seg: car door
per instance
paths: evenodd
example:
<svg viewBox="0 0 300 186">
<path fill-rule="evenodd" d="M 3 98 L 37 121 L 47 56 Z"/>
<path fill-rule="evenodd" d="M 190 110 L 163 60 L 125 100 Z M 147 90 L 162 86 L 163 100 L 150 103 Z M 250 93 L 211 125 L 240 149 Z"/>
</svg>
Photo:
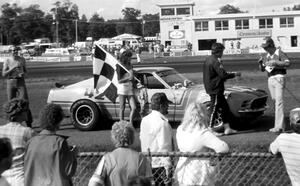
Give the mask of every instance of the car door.
<svg viewBox="0 0 300 186">
<path fill-rule="evenodd" d="M 151 99 L 153 95 L 154 94 L 158 92 L 162 92 L 166 94 L 167 98 L 173 103 L 169 104 L 169 112 L 168 117 L 169 121 L 174 121 L 174 120 L 176 113 L 176 98 L 173 90 L 164 82 L 156 76 L 154 74 L 148 73 L 149 74 L 144 74 L 144 84 L 147 90 L 148 98 L 148 102 L 151 103 Z"/>
</svg>

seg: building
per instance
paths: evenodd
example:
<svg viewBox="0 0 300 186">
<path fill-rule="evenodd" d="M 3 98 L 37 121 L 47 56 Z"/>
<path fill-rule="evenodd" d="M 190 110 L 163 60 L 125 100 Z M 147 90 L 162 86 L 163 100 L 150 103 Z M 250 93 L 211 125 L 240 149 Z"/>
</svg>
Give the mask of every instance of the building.
<svg viewBox="0 0 300 186">
<path fill-rule="evenodd" d="M 194 15 L 195 2 L 174 2 L 167 4 L 159 4 L 160 12 L 160 19 L 161 41 L 165 46 L 170 45 L 185 48 L 188 44 L 192 44 L 192 50 L 195 55 L 205 55 L 209 54 L 212 43 L 217 42 L 223 43 L 226 47 L 225 54 L 256 53 L 264 52 L 260 46 L 264 38 L 268 36 L 273 38 L 276 45 L 281 47 L 285 52 L 300 52 L 300 11 L 267 12 L 255 13 L 226 14 L 210 15 Z"/>
</svg>

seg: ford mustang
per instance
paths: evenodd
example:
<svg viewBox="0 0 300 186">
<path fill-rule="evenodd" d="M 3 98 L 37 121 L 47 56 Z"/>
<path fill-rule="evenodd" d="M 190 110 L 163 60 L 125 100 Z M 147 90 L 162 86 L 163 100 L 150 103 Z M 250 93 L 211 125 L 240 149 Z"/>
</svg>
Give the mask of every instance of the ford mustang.
<svg viewBox="0 0 300 186">
<path fill-rule="evenodd" d="M 118 120 L 119 107 L 119 103 L 118 99 L 113 103 L 105 96 L 96 99 L 95 97 L 86 95 L 87 90 L 92 90 L 93 86 L 93 77 L 70 85 L 58 86 L 50 90 L 47 102 L 61 105 L 66 115 L 71 117 L 71 121 L 75 127 L 81 130 L 91 130 L 95 128 L 104 126 L 108 120 Z M 196 101 L 200 101 L 208 107 L 210 106 L 210 98 L 208 94 L 206 94 L 203 84 L 195 84 L 172 68 L 168 67 L 140 67 L 134 69 L 137 77 L 140 81 L 148 95 L 148 105 L 150 104 L 152 95 L 157 92 L 164 92 L 172 103 L 169 106 L 169 111 L 168 118 L 170 122 L 179 123 L 183 117 L 184 112 L 188 104 Z M 267 107 L 266 102 L 267 102 L 268 94 L 263 90 L 241 86 L 230 87 L 225 89 L 225 96 L 229 105 L 231 114 L 234 121 L 244 121 L 238 123 L 241 125 L 245 125 L 246 121 L 251 121 L 264 114 Z M 214 122 L 216 130 L 221 129 L 222 123 L 221 117 L 217 117 Z M 128 120 L 130 110 L 128 104 L 125 110 L 125 116 Z M 150 110 L 146 103 L 146 114 Z M 139 120 L 140 120 L 140 117 L 135 117 Z"/>
</svg>

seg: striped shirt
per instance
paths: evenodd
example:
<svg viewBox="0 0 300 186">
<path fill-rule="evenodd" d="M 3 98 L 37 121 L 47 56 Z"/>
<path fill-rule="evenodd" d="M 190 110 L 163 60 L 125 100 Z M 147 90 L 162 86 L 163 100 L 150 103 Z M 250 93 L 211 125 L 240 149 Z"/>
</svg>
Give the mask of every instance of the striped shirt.
<svg viewBox="0 0 300 186">
<path fill-rule="evenodd" d="M 288 174 L 291 180 L 292 185 L 295 186 L 299 186 L 300 184 L 300 134 L 294 133 L 289 134 L 285 133 L 280 135 L 271 143 L 270 147 L 270 151 L 274 154 L 281 153 L 284 160 L 287 171 Z"/>
<path fill-rule="evenodd" d="M 24 151 L 27 143 L 34 134 L 34 132 L 31 128 L 22 126 L 20 123 L 14 122 L 8 122 L 10 123 L 0 126 L 0 138 L 5 137 L 10 138 L 13 149 L 18 154 L 14 155 L 13 160 L 12 167 L 4 172 L 3 172 L 2 176 L 6 178 L 9 183 L 13 186 L 20 186 L 24 185 Z M 15 150 L 18 149 L 17 151 Z"/>
</svg>

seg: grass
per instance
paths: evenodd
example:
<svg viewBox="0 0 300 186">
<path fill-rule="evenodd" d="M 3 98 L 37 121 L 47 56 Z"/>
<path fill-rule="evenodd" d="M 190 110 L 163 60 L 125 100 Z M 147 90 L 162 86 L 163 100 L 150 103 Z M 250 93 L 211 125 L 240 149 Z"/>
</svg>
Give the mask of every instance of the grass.
<svg viewBox="0 0 300 186">
<path fill-rule="evenodd" d="M 266 112 L 264 117 L 255 122 L 256 124 L 255 132 L 247 133 L 248 132 L 242 133 L 233 137 L 229 136 L 222 137 L 222 139 L 229 143 L 234 151 L 238 151 L 267 152 L 269 143 L 277 136 L 271 133 L 266 133 L 265 131 L 272 126 L 274 109 L 272 106 L 270 98 L 268 101 L 270 108 Z M 29 95 L 30 106 L 35 120 L 32 126 L 38 126 L 37 118 L 41 109 L 46 103 L 49 90 L 54 87 L 54 82 L 70 81 L 79 81 L 90 77 L 78 76 L 71 76 L 44 78 L 36 78 L 26 79 L 26 82 Z M 59 132 L 63 134 L 70 136 L 69 140 L 74 144 L 80 147 L 80 151 L 110 151 L 113 147 L 111 142 L 107 140 L 110 134 L 106 131 L 100 131 L 82 132 L 72 128 L 72 126 L 67 126 Z M 284 95 L 285 101 L 285 112 L 287 117 L 290 110 L 297 107 L 300 107 L 300 97 L 298 93 L 300 90 L 298 83 L 300 79 L 300 74 L 298 74 L 298 70 L 289 70 L 288 73 L 286 91 Z M 265 73 L 259 72 L 248 72 L 244 71 L 241 78 L 229 80 L 226 84 L 227 86 L 236 85 L 240 85 L 258 88 L 267 90 L 267 78 Z M 6 100 L 6 86 L 5 81 L 0 82 L 1 89 L 0 94 L 0 103 L 3 104 Z M 202 83 L 202 74 L 199 73 L 184 74 L 190 79 L 197 83 Z M 137 141 L 134 145 L 135 149 L 139 150 L 140 147 L 139 140 L 135 140 Z M 1 108 L 0 117 L 5 118 Z M 69 123 L 68 119 L 63 122 Z M 4 123 L 3 118 L 0 122 Z M 107 142 L 102 143 L 103 139 Z M 135 139 L 139 139 L 137 135 Z M 72 130 L 66 130 L 64 129 L 71 129 Z"/>
</svg>

